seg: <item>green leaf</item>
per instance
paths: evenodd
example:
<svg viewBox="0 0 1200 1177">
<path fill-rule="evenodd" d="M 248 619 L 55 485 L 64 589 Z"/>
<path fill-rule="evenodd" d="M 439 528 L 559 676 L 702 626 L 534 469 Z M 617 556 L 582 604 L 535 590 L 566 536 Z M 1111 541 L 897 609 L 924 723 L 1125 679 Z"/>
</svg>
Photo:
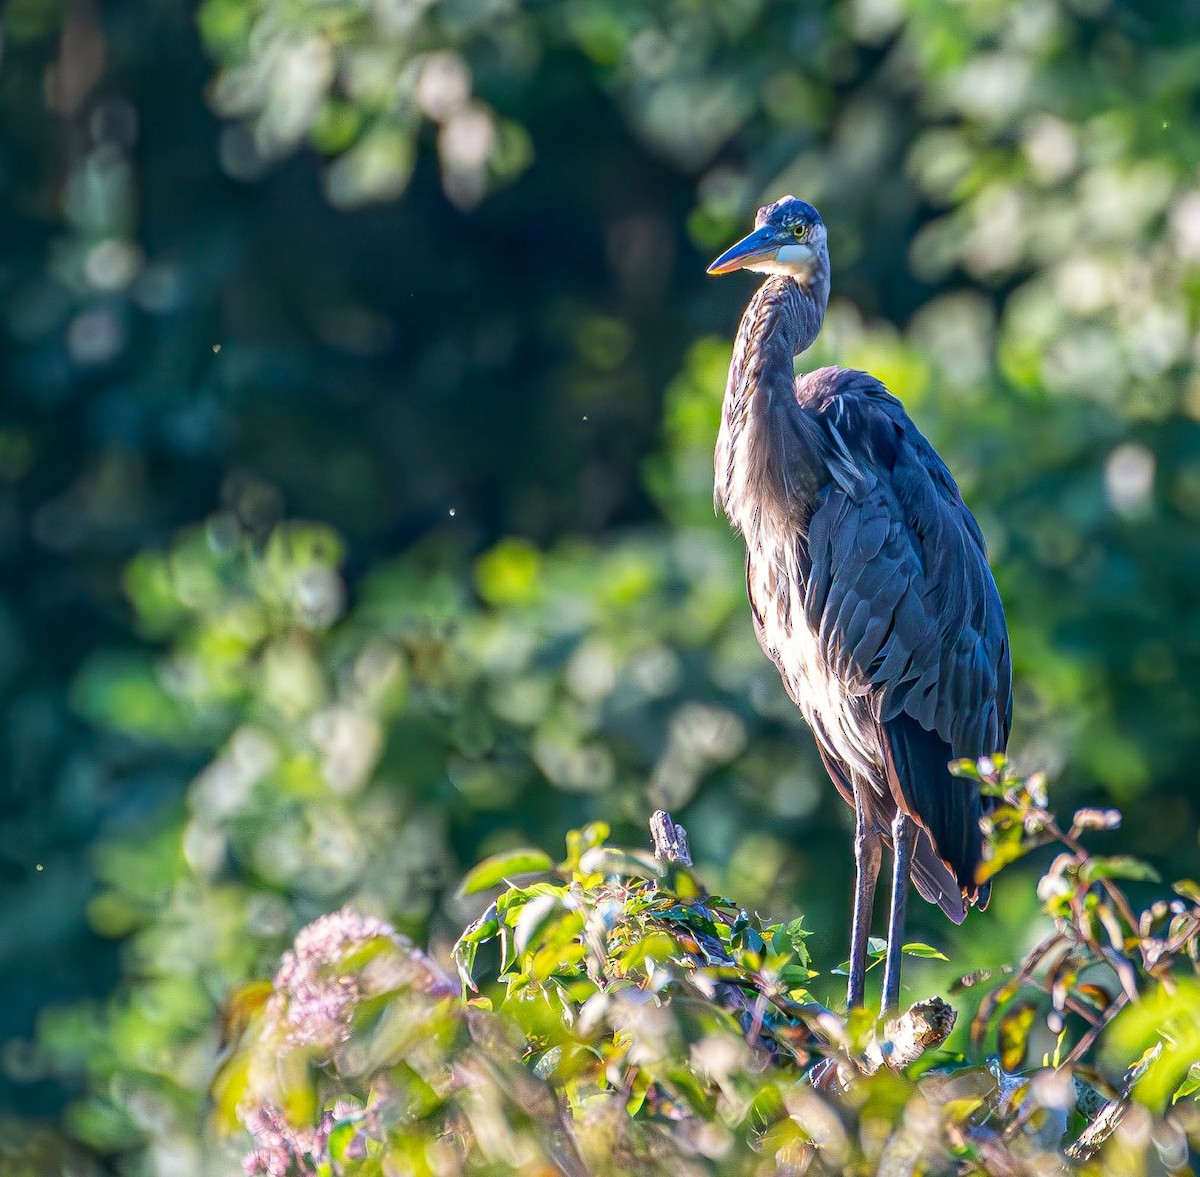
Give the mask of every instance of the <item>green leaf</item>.
<svg viewBox="0 0 1200 1177">
<path fill-rule="evenodd" d="M 481 595 L 491 604 L 501 606 L 526 606 L 537 600 L 542 588 L 540 573 L 542 558 L 538 550 L 525 539 L 510 538 L 500 542 L 477 561 L 475 572 L 476 583 Z"/>
<path fill-rule="evenodd" d="M 806 942 L 811 933 L 803 927 L 803 920 L 798 918 L 778 927 L 772 932 L 771 945 L 773 951 L 781 955 L 789 952 L 795 955 L 800 964 L 807 965 L 811 962 Z"/>
<path fill-rule="evenodd" d="M 850 1042 L 854 1049 L 860 1049 L 870 1040 L 874 1033 L 877 1019 L 874 1011 L 865 1007 L 859 1007 L 848 1011 L 845 1026 Z"/>
<path fill-rule="evenodd" d="M 493 904 L 467 928 L 457 942 L 453 951 L 453 957 L 461 980 L 466 988 L 473 992 L 477 990 L 473 977 L 473 968 L 478 947 L 497 934 L 501 930 L 497 914 L 496 904 Z"/>
<path fill-rule="evenodd" d="M 653 932 L 639 938 L 619 956 L 618 963 L 621 971 L 627 975 L 643 967 L 647 958 L 652 958 L 660 964 L 670 960 L 677 955 L 678 949 L 675 941 L 667 933 Z"/>
<path fill-rule="evenodd" d="M 348 1158 L 348 1150 L 354 1141 L 358 1131 L 358 1123 L 356 1118 L 342 1121 L 334 1126 L 330 1134 L 327 1146 L 330 1158 L 337 1163 L 342 1163 Z"/>
<path fill-rule="evenodd" d="M 615 849 L 607 846 L 598 846 L 586 851 L 580 858 L 579 869 L 582 874 L 642 878 L 661 878 L 666 866 L 649 854 Z"/>
<path fill-rule="evenodd" d="M 786 966 L 780 971 L 779 978 L 781 984 L 790 991 L 805 988 L 808 982 L 819 974 L 801 965 L 791 964 Z"/>
<path fill-rule="evenodd" d="M 933 947 L 923 943 L 911 943 L 903 946 L 902 953 L 918 958 L 934 959 L 948 962 L 948 958 Z M 884 960 L 887 950 L 887 940 L 877 937 L 869 937 L 867 947 L 868 971 Z M 829 971 L 837 975 L 848 975 L 850 963 L 848 959 Z M 807 952 L 804 957 L 807 961 Z"/>
<path fill-rule="evenodd" d="M 665 1077 L 675 1092 L 690 1108 L 697 1116 L 706 1117 L 713 1115 L 714 1099 L 701 1080 L 690 1067 L 676 1064 L 668 1067 L 665 1072 Z"/>
<path fill-rule="evenodd" d="M 636 1117 L 641 1110 L 649 1089 L 649 1084 L 644 1081 L 635 1084 L 626 1102 L 625 1111 L 631 1117 Z"/>
<path fill-rule="evenodd" d="M 1099 879 L 1120 879 L 1134 881 L 1159 882 L 1160 877 L 1153 867 L 1141 860 L 1130 856 L 1119 855 L 1090 858 L 1080 868 L 1080 879 L 1087 885 Z"/>
<path fill-rule="evenodd" d="M 980 780 L 981 775 L 976 761 L 968 758 L 962 758 L 950 762 L 949 769 L 952 775 L 965 779 Z"/>
<path fill-rule="evenodd" d="M 1011 999 L 1018 990 L 1019 983 L 1015 978 L 993 988 L 986 993 L 976 1012 L 970 1027 L 970 1040 L 976 1048 L 981 1047 L 987 1032 L 988 1024 L 995 1011 Z"/>
<path fill-rule="evenodd" d="M 473 894 L 504 883 L 510 876 L 544 872 L 553 868 L 551 857 L 542 851 L 533 849 L 520 849 L 491 856 L 478 864 L 464 877 L 459 889 L 461 895 Z"/>
<path fill-rule="evenodd" d="M 953 1099 L 942 1105 L 940 1110 L 945 1121 L 957 1124 L 965 1124 L 970 1118 L 985 1102 L 978 1096 L 968 1096 L 963 1098 Z"/>
<path fill-rule="evenodd" d="M 1172 1104 L 1182 1099 L 1200 1092 L 1200 1061 L 1191 1065 L 1183 1081 L 1176 1089 L 1172 1097 Z"/>
<path fill-rule="evenodd" d="M 1176 894 L 1194 903 L 1200 903 L 1200 883 L 1190 879 L 1184 879 L 1174 883 L 1172 887 Z"/>
<path fill-rule="evenodd" d="M 1110 1062 L 1125 1066 L 1135 1081 L 1134 1094 L 1138 1101 L 1160 1114 L 1181 1087 L 1190 1083 L 1192 1069 L 1200 1058 L 1200 982 L 1188 977 L 1177 977 L 1170 990 L 1160 984 L 1144 993 L 1140 1002 L 1129 1004 L 1115 1020 L 1107 1036 L 1106 1049 Z M 1130 1066 L 1127 1059 L 1136 1051 L 1142 1051 L 1139 1060 Z"/>
<path fill-rule="evenodd" d="M 734 947 L 750 954 L 756 959 L 752 967 L 757 968 L 762 955 L 765 949 L 765 944 L 762 936 L 752 924 L 746 912 L 741 912 L 735 921 L 730 933 L 730 943 Z"/>
<path fill-rule="evenodd" d="M 590 849 L 604 844 L 610 833 L 609 825 L 603 822 L 592 822 L 581 829 L 569 831 L 566 836 L 567 856 L 561 867 L 564 871 L 576 870 L 583 854 Z"/>
<path fill-rule="evenodd" d="M 1000 1020 L 998 1027 L 998 1044 L 1001 1066 L 1005 1071 L 1014 1072 L 1021 1066 L 1026 1054 L 1029 1035 L 1034 1023 L 1037 1011 L 1031 1002 L 1018 1002 L 1009 1009 Z"/>
<path fill-rule="evenodd" d="M 991 879 L 1005 867 L 1021 858 L 1029 850 L 1036 846 L 1037 842 L 1025 843 L 1020 836 L 1020 827 L 1016 826 L 1010 831 L 1006 831 L 991 842 L 990 855 L 979 867 L 978 878 L 981 883 Z"/>
<path fill-rule="evenodd" d="M 923 943 L 910 943 L 904 945 L 902 949 L 903 954 L 917 958 L 932 959 L 948 962 L 949 958 L 939 951 L 931 946 Z"/>
<path fill-rule="evenodd" d="M 552 920 L 564 910 L 559 898 L 548 895 L 541 895 L 524 904 L 517 919 L 514 932 L 514 946 L 517 953 L 524 954 L 535 940 Z"/>
</svg>

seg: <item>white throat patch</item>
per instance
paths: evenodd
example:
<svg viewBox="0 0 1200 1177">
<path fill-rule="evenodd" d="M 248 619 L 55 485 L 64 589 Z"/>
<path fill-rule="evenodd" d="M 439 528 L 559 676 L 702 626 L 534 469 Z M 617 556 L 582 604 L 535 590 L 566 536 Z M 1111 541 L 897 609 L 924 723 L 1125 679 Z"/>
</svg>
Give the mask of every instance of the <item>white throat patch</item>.
<svg viewBox="0 0 1200 1177">
<path fill-rule="evenodd" d="M 810 246 L 800 243 L 783 245 L 776 252 L 774 258 L 765 258 L 744 267 L 753 272 L 793 277 L 802 280 L 806 280 L 811 277 L 816 267 L 816 254 Z"/>
</svg>

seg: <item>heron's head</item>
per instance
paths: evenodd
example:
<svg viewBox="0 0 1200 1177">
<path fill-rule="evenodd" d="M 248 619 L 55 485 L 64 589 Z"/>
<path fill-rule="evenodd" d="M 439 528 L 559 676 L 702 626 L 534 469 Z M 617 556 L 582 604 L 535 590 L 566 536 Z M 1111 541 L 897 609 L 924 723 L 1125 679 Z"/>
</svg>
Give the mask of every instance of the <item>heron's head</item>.
<svg viewBox="0 0 1200 1177">
<path fill-rule="evenodd" d="M 718 257 L 708 268 L 708 274 L 725 274 L 740 269 L 769 274 L 789 276 L 805 285 L 819 274 L 828 275 L 828 257 L 825 226 L 817 210 L 811 205 L 792 196 L 787 196 L 758 210 L 755 230 Z"/>
</svg>

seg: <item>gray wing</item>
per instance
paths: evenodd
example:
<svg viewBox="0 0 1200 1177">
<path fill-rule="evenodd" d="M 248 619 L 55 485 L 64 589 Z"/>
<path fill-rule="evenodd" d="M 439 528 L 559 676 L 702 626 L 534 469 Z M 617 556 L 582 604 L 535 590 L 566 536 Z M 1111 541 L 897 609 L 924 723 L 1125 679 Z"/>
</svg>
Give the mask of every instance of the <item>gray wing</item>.
<svg viewBox="0 0 1200 1177">
<path fill-rule="evenodd" d="M 828 432 L 833 480 L 820 494 L 799 553 L 806 583 L 804 608 L 824 655 L 857 690 L 870 697 L 893 800 L 921 824 L 937 853 L 972 901 L 985 904 L 988 892 L 974 881 L 981 856 L 979 818 L 983 808 L 976 785 L 950 776 L 947 761 L 1005 750 L 1011 719 L 1011 661 L 1002 605 L 987 562 L 983 537 L 946 467 L 897 402 L 872 379 L 865 392 L 837 395 L 818 415 Z M 962 903 L 949 895 L 941 905 L 955 919 Z"/>
<path fill-rule="evenodd" d="M 987 560 L 982 534 L 943 462 L 891 396 L 841 397 L 836 423 L 827 412 L 827 427 L 845 450 L 857 477 L 836 480 L 823 490 L 809 525 L 801 560 L 806 572 L 805 612 L 830 661 L 879 697 L 879 718 L 885 723 L 906 714 L 926 731 L 936 733 L 956 757 L 976 757 L 1005 749 L 1011 720 L 1011 662 L 1003 610 Z"/>
</svg>

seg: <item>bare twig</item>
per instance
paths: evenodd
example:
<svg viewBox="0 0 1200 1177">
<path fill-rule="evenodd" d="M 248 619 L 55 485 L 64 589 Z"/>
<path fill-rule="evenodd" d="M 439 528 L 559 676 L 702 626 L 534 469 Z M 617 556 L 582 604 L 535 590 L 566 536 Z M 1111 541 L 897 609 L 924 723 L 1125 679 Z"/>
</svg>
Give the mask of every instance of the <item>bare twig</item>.
<svg viewBox="0 0 1200 1177">
<path fill-rule="evenodd" d="M 1135 932 L 1139 923 L 1123 892 L 1112 880 L 1102 877 L 1098 881 L 1122 917 Z M 1068 848 L 1076 857 L 1080 865 L 1090 857 L 1086 849 L 1077 838 L 1062 830 L 1053 815 L 1046 811 L 1046 827 L 1053 837 Z"/>
<path fill-rule="evenodd" d="M 1126 1074 L 1119 1097 L 1106 1102 L 1080 1135 L 1066 1150 L 1066 1155 L 1073 1160 L 1087 1160 L 1092 1158 L 1120 1124 L 1130 1106 L 1129 1096 L 1135 1084 L 1162 1052 L 1163 1046 L 1161 1041 L 1153 1051 L 1142 1058 Z"/>
<path fill-rule="evenodd" d="M 677 824 L 665 810 L 656 810 L 649 819 L 649 826 L 654 848 L 655 857 L 666 862 L 686 867 L 692 867 L 693 863 L 688 842 L 687 832 L 682 825 Z"/>
<path fill-rule="evenodd" d="M 1060 1065 L 1060 1069 L 1072 1067 L 1083 1058 L 1086 1053 L 1094 1044 L 1102 1032 L 1128 1002 L 1126 993 L 1119 993 L 1098 1022 L 1093 1022 L 1089 1029 L 1081 1037 Z"/>
<path fill-rule="evenodd" d="M 867 1072 L 872 1073 L 884 1064 L 895 1070 L 903 1069 L 916 1061 L 929 1050 L 938 1047 L 948 1038 L 956 1023 L 958 1013 L 941 997 L 932 997 L 915 1003 L 903 1014 L 886 1022 L 884 1029 L 884 1038 L 873 1042 L 866 1052 Z"/>
<path fill-rule="evenodd" d="M 885 1066 L 898 1072 L 919 1060 L 926 1052 L 939 1046 L 948 1038 L 956 1023 L 958 1013 L 939 996 L 917 1002 L 898 1017 L 888 1020 L 883 1028 L 883 1037 L 872 1039 L 859 1059 L 844 1055 L 827 1057 L 810 1071 L 810 1080 L 814 1089 L 828 1091 L 847 1088 L 856 1076 L 874 1074 Z"/>
</svg>

